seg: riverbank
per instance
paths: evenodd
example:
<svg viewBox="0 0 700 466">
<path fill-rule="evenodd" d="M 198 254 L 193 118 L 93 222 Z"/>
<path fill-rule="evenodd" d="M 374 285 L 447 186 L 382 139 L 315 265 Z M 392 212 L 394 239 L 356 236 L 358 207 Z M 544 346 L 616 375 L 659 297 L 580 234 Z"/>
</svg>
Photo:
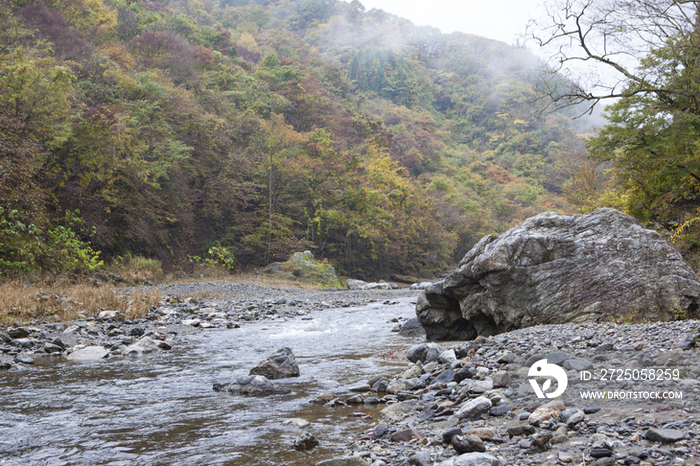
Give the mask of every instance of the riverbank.
<svg viewBox="0 0 700 466">
<path fill-rule="evenodd" d="M 700 465 L 700 357 L 695 342 L 700 332 L 700 321 L 681 321 L 632 325 L 596 324 L 538 326 L 462 343 L 426 344 L 407 353 L 417 363 L 407 365 L 406 371 L 385 381 L 381 401 L 389 404 L 362 439 L 348 444 L 348 454 L 363 457 L 374 466 L 394 465 L 445 466 L 573 464 L 590 466 L 631 465 Z M 544 359 L 563 368 L 568 381 L 566 390 L 553 400 L 539 398 L 529 380 L 529 368 Z M 547 389 L 543 378 L 536 381 L 544 392 L 552 393 L 557 384 Z M 378 393 L 369 391 L 360 396 L 376 397 Z M 377 384 L 372 381 L 358 381 L 359 388 L 363 383 Z"/>
</svg>

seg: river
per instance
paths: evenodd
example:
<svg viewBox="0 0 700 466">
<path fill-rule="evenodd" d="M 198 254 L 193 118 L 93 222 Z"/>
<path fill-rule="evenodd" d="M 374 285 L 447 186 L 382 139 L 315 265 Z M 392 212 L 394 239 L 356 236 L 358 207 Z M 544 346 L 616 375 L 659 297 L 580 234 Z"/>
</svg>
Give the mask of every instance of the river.
<svg viewBox="0 0 700 466">
<path fill-rule="evenodd" d="M 307 466 L 342 453 L 348 442 L 361 436 L 379 417 L 380 406 L 361 405 L 350 408 L 325 408 L 308 402 L 324 393 L 348 394 L 347 387 L 382 373 L 396 374 L 405 364 L 377 359 L 378 354 L 418 343 L 423 338 L 404 338 L 391 331 L 396 324 L 392 318 L 415 316 L 415 298 L 402 297 L 393 305 L 376 303 L 361 307 L 315 311 L 304 317 L 246 323 L 239 329 L 202 331 L 186 337 L 170 351 L 139 359 L 119 358 L 87 364 L 46 359 L 25 370 L 0 372 L 0 464 L 27 465 L 268 465 Z M 293 350 L 301 371 L 301 377 L 279 381 L 294 392 L 290 395 L 256 398 L 213 392 L 213 382 L 225 382 L 237 375 L 247 375 L 250 368 L 282 346 Z M 293 442 L 301 430 L 282 424 L 289 418 L 301 418 L 312 423 L 307 429 L 319 439 L 321 445 L 310 452 L 294 451 Z"/>
</svg>

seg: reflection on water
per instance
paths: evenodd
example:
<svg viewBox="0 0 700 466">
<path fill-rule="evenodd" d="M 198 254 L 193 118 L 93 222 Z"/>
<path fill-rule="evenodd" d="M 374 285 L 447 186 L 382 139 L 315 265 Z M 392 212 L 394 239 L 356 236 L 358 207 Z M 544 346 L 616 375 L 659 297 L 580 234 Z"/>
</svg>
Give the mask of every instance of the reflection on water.
<svg viewBox="0 0 700 466">
<path fill-rule="evenodd" d="M 27 465 L 120 465 L 211 464 L 234 465 L 309 465 L 337 454 L 342 446 L 368 428 L 371 418 L 349 416 L 356 411 L 376 418 L 381 405 L 329 409 L 309 404 L 309 400 L 328 392 L 347 393 L 343 388 L 383 372 L 397 373 L 396 364 L 376 359 L 376 354 L 417 343 L 418 339 L 408 339 L 391 332 L 393 317 L 414 317 L 414 298 L 401 298 L 398 305 L 388 306 L 376 304 L 365 307 L 313 312 L 311 320 L 273 321 L 246 324 L 240 329 L 206 331 L 189 337 L 169 352 L 138 360 L 117 359 L 87 364 L 47 362 L 23 371 L 0 372 L 0 464 Z M 301 377 L 278 381 L 294 391 L 291 395 L 256 398 L 217 393 L 212 390 L 212 383 L 226 381 L 235 375 L 247 375 L 250 368 L 284 345 L 293 349 L 301 371 Z M 313 452 L 296 452 L 292 445 L 300 430 L 281 424 L 287 418 L 302 418 L 313 423 L 308 429 L 322 442 Z"/>
</svg>

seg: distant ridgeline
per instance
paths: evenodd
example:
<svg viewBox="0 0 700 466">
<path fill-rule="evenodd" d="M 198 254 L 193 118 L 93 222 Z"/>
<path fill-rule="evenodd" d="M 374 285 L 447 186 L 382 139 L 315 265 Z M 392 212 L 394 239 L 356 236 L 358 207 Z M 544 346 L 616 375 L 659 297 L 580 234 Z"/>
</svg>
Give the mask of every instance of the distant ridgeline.
<svg viewBox="0 0 700 466">
<path fill-rule="evenodd" d="M 328 259 L 340 273 L 360 278 L 396 273 L 429 276 L 456 262 L 482 235 L 501 230 L 543 210 L 567 211 L 567 181 L 584 155 L 584 146 L 568 115 L 538 116 L 532 95 L 543 66 L 529 51 L 470 35 L 440 33 L 378 10 L 366 11 L 358 0 L 248 1 L 50 0 L 25 3 L 11 0 L 0 7 L 0 272 L 87 271 L 126 254 L 157 258 L 167 267 L 188 267 L 194 258 L 220 259 L 229 269 L 263 265 L 288 258 L 295 251 L 313 250 L 315 257 Z"/>
</svg>

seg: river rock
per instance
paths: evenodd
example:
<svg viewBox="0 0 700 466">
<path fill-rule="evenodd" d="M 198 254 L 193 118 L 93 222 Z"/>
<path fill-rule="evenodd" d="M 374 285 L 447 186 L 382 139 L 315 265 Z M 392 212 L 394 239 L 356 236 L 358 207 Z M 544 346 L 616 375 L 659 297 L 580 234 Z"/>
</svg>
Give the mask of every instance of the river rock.
<svg viewBox="0 0 700 466">
<path fill-rule="evenodd" d="M 91 361 L 103 359 L 107 358 L 109 355 L 109 351 L 105 348 L 101 346 L 89 346 L 73 352 L 67 356 L 67 360 L 76 361 Z"/>
<path fill-rule="evenodd" d="M 453 447 L 457 453 L 482 452 L 486 452 L 486 447 L 483 441 L 479 437 L 472 435 L 456 435 L 451 439 L 451 443 Z"/>
<path fill-rule="evenodd" d="M 269 379 L 276 379 L 293 377 L 297 377 L 301 374 L 295 359 L 295 356 L 290 348 L 285 347 L 278 350 L 266 359 L 250 370 L 249 375 L 262 375 Z"/>
<path fill-rule="evenodd" d="M 303 432 L 294 440 L 294 449 L 301 451 L 306 451 L 310 450 L 319 445 L 318 439 L 312 434 L 308 432 Z"/>
<path fill-rule="evenodd" d="M 425 330 L 420 323 L 417 317 L 415 317 L 406 320 L 400 327 L 399 332 L 400 336 L 409 337 L 420 336 L 425 335 Z"/>
<path fill-rule="evenodd" d="M 437 466 L 498 466 L 502 463 L 495 457 L 485 453 L 466 453 L 456 457 L 440 462 Z"/>
<path fill-rule="evenodd" d="M 135 343 L 126 347 L 122 351 L 123 355 L 136 358 L 136 357 L 140 357 L 146 354 L 153 353 L 159 349 L 159 343 L 147 336 L 142 338 Z"/>
<path fill-rule="evenodd" d="M 469 400 L 463 404 L 455 416 L 460 419 L 474 419 L 488 412 L 493 407 L 491 400 L 483 396 L 482 396 Z"/>
<path fill-rule="evenodd" d="M 265 377 L 260 375 L 253 375 L 255 376 L 239 377 L 232 382 L 227 384 L 214 384 L 214 391 L 227 391 L 233 394 L 238 394 L 258 396 L 263 396 L 277 394 L 287 394 L 292 392 L 288 388 L 279 386 L 275 384 Z"/>
<path fill-rule="evenodd" d="M 340 457 L 333 458 L 315 463 L 315 466 L 370 466 L 370 464 L 364 459 L 360 457 L 350 456 L 346 456 Z"/>
<path fill-rule="evenodd" d="M 528 420 L 530 424 L 535 424 L 544 423 L 552 419 L 558 420 L 562 411 L 565 410 L 565 403 L 560 399 L 556 399 L 539 407 L 529 416 Z"/>
<path fill-rule="evenodd" d="M 411 362 L 421 361 L 423 363 L 431 361 L 437 361 L 443 350 L 437 343 L 422 343 L 409 349 L 406 356 Z"/>
<path fill-rule="evenodd" d="M 685 434 L 683 431 L 672 429 L 649 429 L 645 435 L 646 439 L 656 442 L 667 444 L 674 443 L 683 439 L 687 436 Z"/>
<path fill-rule="evenodd" d="M 467 253 L 457 268 L 444 279 L 427 288 L 417 303 L 416 312 L 429 340 L 470 340 L 479 335 L 487 336 L 533 325 L 596 321 L 600 317 L 657 321 L 674 319 L 680 313 L 686 318 L 700 318 L 700 281 L 678 252 L 664 241 L 658 233 L 644 228 L 637 220 L 614 209 L 604 208 L 584 216 L 562 216 L 549 212 L 535 216 L 499 236 L 486 236 Z"/>
</svg>

